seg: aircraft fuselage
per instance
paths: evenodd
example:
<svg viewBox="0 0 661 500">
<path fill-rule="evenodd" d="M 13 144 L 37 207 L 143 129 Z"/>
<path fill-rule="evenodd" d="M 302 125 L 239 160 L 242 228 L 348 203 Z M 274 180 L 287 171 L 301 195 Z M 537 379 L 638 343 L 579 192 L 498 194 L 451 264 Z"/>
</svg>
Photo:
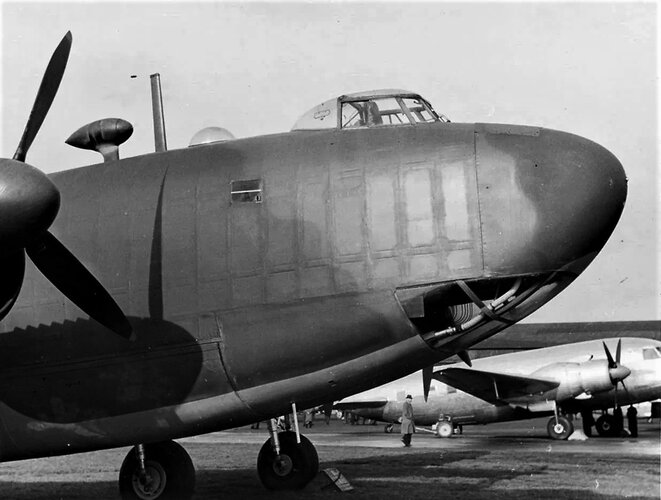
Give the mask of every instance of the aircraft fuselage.
<svg viewBox="0 0 661 500">
<path fill-rule="evenodd" d="M 61 209 L 51 229 L 105 286 L 129 318 L 137 340 L 128 343 L 88 317 L 45 280 L 29 262 L 17 302 L 2 323 L 0 338 L 0 459 L 9 460 L 154 441 L 234 427 L 284 413 L 294 401 L 301 409 L 336 399 L 415 371 L 501 330 L 508 323 L 487 318 L 474 328 L 433 344 L 421 335 L 452 325 L 443 313 L 448 304 L 462 303 L 453 291 L 451 302 L 424 302 L 431 292 L 460 280 L 473 285 L 485 301 L 523 277 L 521 295 L 502 313 L 510 321 L 519 321 L 567 286 L 596 255 L 617 222 L 627 189 L 620 163 L 603 148 L 578 136 L 532 127 L 435 123 L 426 125 L 292 133 L 232 141 L 124 159 L 53 174 L 51 178 L 61 193 Z"/>
</svg>

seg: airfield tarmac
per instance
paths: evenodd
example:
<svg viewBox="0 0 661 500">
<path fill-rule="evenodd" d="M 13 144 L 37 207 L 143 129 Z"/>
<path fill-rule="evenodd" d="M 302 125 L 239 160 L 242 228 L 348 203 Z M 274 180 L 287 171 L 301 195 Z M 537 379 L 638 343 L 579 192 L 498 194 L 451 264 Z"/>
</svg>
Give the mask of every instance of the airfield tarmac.
<svg viewBox="0 0 661 500">
<path fill-rule="evenodd" d="M 639 420 L 639 438 L 592 438 L 585 441 L 553 441 L 546 437 L 546 418 L 529 421 L 465 427 L 464 434 L 443 440 L 421 431 L 414 436 L 412 448 L 402 448 L 398 433 L 384 434 L 382 425 L 348 425 L 336 420 L 327 426 L 318 419 L 312 429 L 300 429 L 315 445 L 319 455 L 320 469 L 337 468 L 355 489 L 350 492 L 341 492 L 329 485 L 329 481 L 322 473 L 303 490 L 295 492 L 269 492 L 262 487 L 254 468 L 260 447 L 268 436 L 264 425 L 257 431 L 247 427 L 180 440 L 190 454 L 197 469 L 196 499 L 337 499 L 344 498 L 377 499 L 429 499 L 448 498 L 477 499 L 557 499 L 660 498 L 660 425 Z M 117 474 L 128 447 L 76 455 L 0 464 L 0 498 L 21 500 L 48 499 L 118 499 Z"/>
</svg>

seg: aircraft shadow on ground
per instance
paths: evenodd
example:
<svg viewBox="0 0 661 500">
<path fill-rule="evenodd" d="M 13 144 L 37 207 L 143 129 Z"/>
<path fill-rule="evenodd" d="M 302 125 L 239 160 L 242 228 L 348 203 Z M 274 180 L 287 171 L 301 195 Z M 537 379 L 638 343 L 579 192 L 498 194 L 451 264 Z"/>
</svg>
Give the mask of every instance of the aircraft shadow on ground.
<svg viewBox="0 0 661 500">
<path fill-rule="evenodd" d="M 321 461 L 319 475 L 302 491 L 276 493 L 264 490 L 260 485 L 253 469 L 218 470 L 203 470 L 198 473 L 197 499 L 215 498 L 219 495 L 226 498 L 263 499 L 331 499 L 339 496 L 373 500 L 402 498 L 427 500 L 436 498 L 449 498 L 494 499 L 531 498 L 530 490 L 491 489 L 494 484 L 538 475 L 546 475 L 554 473 L 544 464 L 534 464 L 512 467 L 510 463 L 496 464 L 485 459 L 489 451 L 430 451 L 419 452 L 408 449 L 392 454 L 341 460 Z M 534 489 L 534 498 L 556 500 L 564 498 L 597 499 L 609 498 L 608 494 L 594 494 L 577 485 L 577 489 Z M 327 468 L 337 468 L 355 489 L 350 493 L 343 493 L 336 489 L 322 471 Z M 465 460 L 472 462 L 469 467 L 457 463 Z"/>
</svg>

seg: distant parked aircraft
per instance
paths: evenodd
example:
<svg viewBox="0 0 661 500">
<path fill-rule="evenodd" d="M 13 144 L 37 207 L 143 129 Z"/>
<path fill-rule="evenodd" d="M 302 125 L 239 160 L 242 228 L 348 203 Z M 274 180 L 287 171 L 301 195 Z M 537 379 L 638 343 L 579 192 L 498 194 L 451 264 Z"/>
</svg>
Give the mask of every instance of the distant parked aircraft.
<svg viewBox="0 0 661 500">
<path fill-rule="evenodd" d="M 617 413 L 607 414 L 607 409 L 661 398 L 661 342 L 651 339 L 631 338 L 588 341 L 489 357 L 475 360 L 470 368 L 458 363 L 434 371 L 427 403 L 422 395 L 414 398 L 414 418 L 418 425 L 437 425 L 436 434 L 447 437 L 453 433 L 453 427 L 468 424 L 484 424 L 493 422 L 528 419 L 551 414 L 546 430 L 553 439 L 566 439 L 575 430 L 568 415 L 582 413 L 586 435 L 591 433 L 593 410 L 603 410 L 604 414 L 596 420 L 596 429 L 601 436 L 615 436 L 622 430 L 622 422 Z M 406 393 L 420 392 L 420 374 L 418 373 L 341 401 L 337 406 L 361 416 L 391 423 L 396 422 L 401 414 L 401 401 Z"/>
</svg>

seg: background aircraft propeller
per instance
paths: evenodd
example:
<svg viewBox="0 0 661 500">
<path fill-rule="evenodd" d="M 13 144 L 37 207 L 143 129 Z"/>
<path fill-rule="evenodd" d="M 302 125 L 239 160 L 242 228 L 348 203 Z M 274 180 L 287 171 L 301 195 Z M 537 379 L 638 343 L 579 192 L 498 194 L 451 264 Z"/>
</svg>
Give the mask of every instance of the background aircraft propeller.
<svg viewBox="0 0 661 500">
<path fill-rule="evenodd" d="M 618 385 L 620 382 L 627 393 L 628 391 L 623 380 L 630 375 L 631 370 L 625 366 L 621 365 L 620 361 L 621 357 L 621 339 L 619 339 L 617 344 L 615 360 L 613 357 L 605 342 L 602 342 L 608 362 L 608 371 L 611 382 L 614 386 L 615 390 L 614 395 L 615 403 L 615 407 L 618 407 L 617 393 L 618 389 Z"/>
<path fill-rule="evenodd" d="M 424 399 L 427 403 L 429 393 L 430 391 L 431 381 L 433 377 L 433 373 L 434 365 L 422 369 L 423 385 L 423 389 Z M 457 355 L 464 363 L 470 367 L 472 367 L 472 362 L 470 356 L 466 350 L 462 350 L 457 353 Z"/>
<path fill-rule="evenodd" d="M 422 372 L 423 382 L 423 387 L 424 401 L 427 402 L 430 389 L 431 381 L 433 376 L 433 372 L 434 366 L 433 365 L 423 368 Z"/>
<path fill-rule="evenodd" d="M 106 290 L 75 256 L 48 231 L 59 210 L 60 194 L 56 187 L 43 172 L 25 163 L 27 153 L 43 122 L 57 92 L 67 64 L 72 42 L 72 34 L 68 32 L 55 50 L 46 69 L 26 125 L 13 159 L 0 159 L 0 240 L 3 244 L 0 250 L 4 255 L 20 252 L 24 259 L 24 250 L 44 276 L 75 304 L 91 317 L 121 336 L 130 338 L 132 330 L 127 318 Z"/>
</svg>

